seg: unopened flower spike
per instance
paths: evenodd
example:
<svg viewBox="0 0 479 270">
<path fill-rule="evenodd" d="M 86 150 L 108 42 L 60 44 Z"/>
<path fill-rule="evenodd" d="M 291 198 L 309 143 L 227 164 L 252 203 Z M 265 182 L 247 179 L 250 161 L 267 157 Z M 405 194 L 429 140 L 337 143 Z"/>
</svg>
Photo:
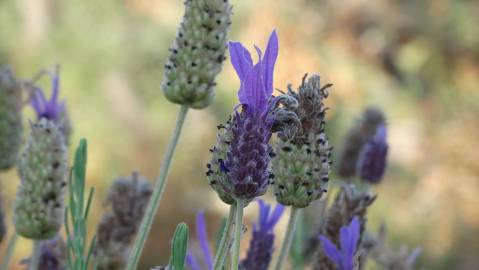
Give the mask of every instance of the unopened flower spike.
<svg viewBox="0 0 479 270">
<path fill-rule="evenodd" d="M 214 95 L 213 89 L 216 85 L 215 78 L 220 71 L 225 57 L 227 38 L 231 22 L 231 15 L 232 7 L 229 1 L 225 0 L 185 0 L 185 13 L 176 38 L 170 49 L 170 54 L 167 62 L 165 66 L 164 79 L 162 87 L 164 93 L 168 100 L 174 103 L 185 105 L 192 108 L 200 109 L 208 106 L 211 102 Z"/>
<path fill-rule="evenodd" d="M 279 204 L 272 210 L 271 206 L 260 199 L 256 199 L 259 205 L 259 216 L 257 222 L 253 224 L 253 230 L 246 258 L 241 263 L 242 269 L 255 270 L 261 270 L 268 269 L 274 250 L 274 241 L 275 237 L 274 232 L 274 228 L 283 214 L 285 207 Z"/>
<path fill-rule="evenodd" d="M 64 211 L 64 197 L 67 177 L 68 173 L 67 152 L 62 134 L 55 123 L 43 117 L 38 123 L 31 124 L 31 132 L 20 158 L 19 165 L 19 172 L 21 179 L 18 189 L 14 205 L 14 223 L 18 234 L 24 237 L 39 240 L 52 238 L 57 234 L 63 223 Z"/>
<path fill-rule="evenodd" d="M 120 177 L 114 181 L 109 190 L 108 196 L 105 204 L 112 209 L 104 214 L 97 229 L 97 243 L 94 253 L 97 263 L 98 270 L 107 269 L 124 269 L 131 247 L 132 241 L 136 235 L 139 226 L 145 212 L 148 201 L 152 193 L 152 188 L 148 181 L 137 172 L 133 172 L 130 177 Z"/>
<path fill-rule="evenodd" d="M 256 48 L 259 58 L 257 63 L 253 65 L 252 59 L 248 50 L 240 42 L 229 42 L 229 49 L 232 63 L 240 80 L 240 88 L 238 92 L 238 97 L 240 104 L 233 114 L 232 118 L 223 125 L 218 126 L 219 130 L 216 145 L 211 149 L 212 155 L 212 161 L 207 165 L 208 169 L 207 174 L 210 185 L 216 190 L 223 201 L 228 204 L 233 204 L 237 198 L 247 202 L 265 193 L 272 176 L 269 167 L 272 151 L 269 143 L 272 133 L 272 128 L 274 121 L 274 117 L 271 113 L 274 108 L 272 100 L 274 67 L 278 53 L 278 40 L 276 31 L 272 31 L 267 46 L 263 56 L 260 50 Z"/>
<path fill-rule="evenodd" d="M 332 85 L 321 86 L 319 75 L 312 75 L 306 81 L 306 75 L 298 91 L 293 91 L 290 86 L 287 95 L 298 102 L 297 106 L 291 108 L 289 112 L 294 112 L 297 116 L 300 122 L 297 131 L 289 136 L 282 136 L 275 145 L 274 151 L 276 155 L 272 162 L 274 177 L 273 185 L 276 198 L 282 205 L 289 205 L 299 208 L 307 207 L 311 202 L 320 198 L 324 192 L 326 192 L 329 179 L 331 150 L 325 130 L 325 114 L 327 109 L 323 103 L 328 94 L 327 89 Z"/>
<path fill-rule="evenodd" d="M 386 139 L 387 134 L 387 130 L 384 125 L 380 125 L 377 129 L 375 134 L 373 138 L 368 141 L 363 147 L 359 155 L 358 162 L 358 175 L 362 180 L 372 184 L 376 184 L 380 182 L 384 174 L 386 167 L 386 161 L 388 149 L 388 145 Z"/>
<path fill-rule="evenodd" d="M 340 234 L 339 247 L 334 244 L 331 240 L 324 236 L 320 236 L 321 244 L 324 251 L 330 260 L 333 261 L 339 270 L 353 270 L 355 265 L 354 265 L 356 250 L 359 242 L 360 234 L 360 222 L 358 217 L 354 217 L 350 223 L 346 226 L 341 227 Z"/>
<path fill-rule="evenodd" d="M 11 70 L 7 67 L 0 67 L 0 172 L 8 169 L 12 167 L 17 163 L 20 146 L 22 139 L 22 100 L 20 83 L 16 79 Z"/>
</svg>

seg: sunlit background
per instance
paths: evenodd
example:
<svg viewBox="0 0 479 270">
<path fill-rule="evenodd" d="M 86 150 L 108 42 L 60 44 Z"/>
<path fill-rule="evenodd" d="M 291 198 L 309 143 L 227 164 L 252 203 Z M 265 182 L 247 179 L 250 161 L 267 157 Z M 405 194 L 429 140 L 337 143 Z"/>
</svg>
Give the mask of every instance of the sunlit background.
<svg viewBox="0 0 479 270">
<path fill-rule="evenodd" d="M 280 52 L 276 70 L 275 87 L 284 90 L 289 82 L 296 87 L 305 73 L 320 73 L 323 83 L 334 83 L 328 102 L 328 132 L 335 148 L 340 150 L 342 137 L 366 105 L 377 105 L 385 111 L 388 121 L 390 148 L 389 167 L 383 183 L 376 188 L 378 198 L 369 211 L 368 227 L 375 231 L 382 222 L 388 224 L 390 245 L 397 247 L 404 245 L 422 247 L 423 251 L 418 262 L 418 269 L 479 269 L 479 5 L 477 1 L 455 0 L 418 1 L 414 0 L 345 0 L 341 1 L 273 0 L 235 0 L 231 39 L 263 47 L 272 29 L 278 29 Z M 151 181 L 155 180 L 165 147 L 173 128 L 178 106 L 167 102 L 160 89 L 164 63 L 183 11 L 182 1 L 164 0 L 97 1 L 23 0 L 0 0 L 0 64 L 10 64 L 18 76 L 25 79 L 33 78 L 39 70 L 61 64 L 61 94 L 66 100 L 74 127 L 73 143 L 84 137 L 89 141 L 88 185 L 96 188 L 93 208 L 89 222 L 92 234 L 103 210 L 102 204 L 109 185 L 116 177 L 129 175 L 132 170 L 137 170 Z M 214 103 L 205 110 L 194 110 L 189 113 L 164 197 L 142 259 L 140 269 L 168 263 L 169 241 L 177 222 L 186 221 L 192 228 L 195 214 L 200 208 L 206 210 L 210 234 L 214 235 L 227 209 L 208 186 L 204 174 L 210 148 L 214 143 L 217 124 L 225 120 L 235 104 L 239 82 L 228 60 L 219 76 Z M 0 175 L 4 205 L 10 210 L 18 181 L 16 170 Z M 30 252 L 30 242 L 21 240 L 11 269 L 21 269 L 16 263 Z M 249 223 L 256 217 L 256 205 L 246 210 Z M 39 83 L 49 90 L 49 80 L 45 77 Z M 285 216 L 277 231 L 282 232 L 286 224 Z M 5 248 L 5 240 L 0 247 L 1 255 Z M 33 117 L 29 107 L 27 117 Z"/>
</svg>

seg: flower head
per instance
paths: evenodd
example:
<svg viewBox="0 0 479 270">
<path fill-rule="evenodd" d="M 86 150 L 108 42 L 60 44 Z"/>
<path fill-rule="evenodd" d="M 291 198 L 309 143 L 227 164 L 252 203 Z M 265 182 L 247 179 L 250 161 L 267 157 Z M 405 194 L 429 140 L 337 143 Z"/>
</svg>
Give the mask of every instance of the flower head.
<svg viewBox="0 0 479 270">
<path fill-rule="evenodd" d="M 378 183 L 382 178 L 384 174 L 386 166 L 386 161 L 388 149 L 388 145 L 386 140 L 387 132 L 385 125 L 380 125 L 377 129 L 375 134 L 373 138 L 368 141 L 363 147 L 360 153 L 358 161 L 358 173 L 361 179 L 370 183 Z"/>
<path fill-rule="evenodd" d="M 226 203 L 231 204 L 237 199 L 244 199 L 248 201 L 265 193 L 268 185 L 271 174 L 269 170 L 270 158 L 272 151 L 269 141 L 271 137 L 274 120 L 274 112 L 276 100 L 271 98 L 273 90 L 273 76 L 274 66 L 278 53 L 278 40 L 275 30 L 271 35 L 263 58 L 260 48 L 256 48 L 259 58 L 258 62 L 254 66 L 251 57 L 247 49 L 240 42 L 230 42 L 229 47 L 232 63 L 239 77 L 241 84 L 238 94 L 241 110 L 235 110 L 232 119 L 225 124 L 219 126 L 218 142 L 212 150 L 213 158 L 209 165 L 207 174 L 211 185 L 219 194 L 221 199 Z"/>
<path fill-rule="evenodd" d="M 45 118 L 49 120 L 55 121 L 59 120 L 61 114 L 65 109 L 65 101 L 60 102 L 58 101 L 59 89 L 59 75 L 57 70 L 52 78 L 52 94 L 49 100 L 47 100 L 44 93 L 42 89 L 35 86 L 33 95 L 30 101 L 31 105 L 35 111 L 38 119 Z"/>
<path fill-rule="evenodd" d="M 340 270 L 352 270 L 354 265 L 354 258 L 356 250 L 360 235 L 360 225 L 359 218 L 353 216 L 353 218 L 349 225 L 341 227 L 340 232 L 340 250 L 331 240 L 324 236 L 320 236 L 321 244 L 324 251 L 331 261 L 333 261 Z"/>
<path fill-rule="evenodd" d="M 284 211 L 285 207 L 278 203 L 273 211 L 270 204 L 265 203 L 263 200 L 259 199 L 257 201 L 260 207 L 258 220 L 253 226 L 253 233 L 247 253 L 247 257 L 243 260 L 241 264 L 244 269 L 253 270 L 259 269 L 257 270 L 267 269 L 272 257 L 274 240 L 275 236 L 273 232 L 275 226 L 278 222 Z"/>
</svg>

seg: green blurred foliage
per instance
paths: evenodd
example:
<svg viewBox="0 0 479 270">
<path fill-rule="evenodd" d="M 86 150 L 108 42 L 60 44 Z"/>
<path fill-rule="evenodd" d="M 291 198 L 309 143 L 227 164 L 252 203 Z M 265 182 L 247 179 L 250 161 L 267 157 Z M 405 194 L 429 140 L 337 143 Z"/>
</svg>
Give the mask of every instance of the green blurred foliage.
<svg viewBox="0 0 479 270">
<path fill-rule="evenodd" d="M 280 39 L 280 52 L 274 86 L 284 90 L 287 84 L 298 85 L 304 73 L 321 73 L 324 82 L 335 83 L 327 104 L 331 107 L 327 129 L 335 148 L 340 150 L 343 134 L 366 105 L 376 105 L 383 108 L 388 117 L 391 156 L 389 169 L 384 181 L 376 190 L 379 196 L 369 213 L 369 226 L 373 231 L 384 221 L 388 226 L 391 245 L 421 246 L 424 250 L 419 263 L 421 269 L 474 269 L 478 267 L 479 233 L 479 162 L 479 125 L 479 7 L 476 0 L 416 0 L 375 1 L 353 0 L 338 1 L 298 0 L 234 1 L 232 39 L 262 46 L 271 30 L 277 28 Z M 160 89 L 164 63 L 183 11 L 182 1 L 125 0 L 119 1 L 0 0 L 0 64 L 10 64 L 20 78 L 31 79 L 39 70 L 61 64 L 61 92 L 67 103 L 74 127 L 73 144 L 83 137 L 88 138 L 90 149 L 87 185 L 96 187 L 89 230 L 93 231 L 102 211 L 102 204 L 108 186 L 114 178 L 137 169 L 154 182 L 166 143 L 172 130 L 178 107 L 167 102 Z M 170 233 L 181 220 L 190 224 L 197 209 L 206 208 L 218 225 L 208 228 L 213 235 L 227 209 L 209 188 L 204 177 L 204 165 L 209 158 L 208 150 L 215 140 L 216 124 L 225 120 L 236 102 L 235 93 L 240 84 L 227 62 L 219 77 L 216 97 L 213 105 L 207 109 L 189 114 L 154 229 L 147 244 L 140 269 L 168 263 Z M 2 175 L 2 192 L 7 205 L 11 203 L 18 181 L 15 171 Z M 28 242 L 20 241 L 16 261 L 28 254 Z M 245 211 L 249 220 L 254 219 L 254 209 Z M 50 86 L 48 79 L 39 81 L 47 90 Z"/>
</svg>

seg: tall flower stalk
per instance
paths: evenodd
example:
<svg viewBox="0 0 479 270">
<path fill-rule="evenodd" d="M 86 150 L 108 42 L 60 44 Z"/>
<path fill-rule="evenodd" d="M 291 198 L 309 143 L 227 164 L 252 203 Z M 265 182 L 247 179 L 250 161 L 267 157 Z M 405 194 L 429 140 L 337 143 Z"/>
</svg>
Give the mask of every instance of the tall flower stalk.
<svg viewBox="0 0 479 270">
<path fill-rule="evenodd" d="M 163 159 L 156 185 L 140 226 L 139 232 L 129 257 L 126 269 L 131 270 L 136 269 L 145 243 L 155 217 L 166 183 L 168 173 L 187 113 L 189 108 L 201 109 L 207 107 L 211 102 L 214 95 L 213 89 L 216 84 L 215 79 L 221 68 L 224 57 L 232 7 L 228 0 L 202 0 L 196 1 L 186 0 L 185 5 L 185 13 L 178 31 L 177 36 L 170 49 L 170 54 L 166 64 L 162 88 L 166 98 L 171 102 L 182 105 L 179 112 L 175 129 Z"/>
<path fill-rule="evenodd" d="M 264 55 L 259 48 L 255 47 L 258 54 L 258 62 L 254 65 L 249 51 L 239 42 L 229 42 L 229 50 L 232 63 L 240 80 L 240 87 L 238 94 L 240 105 L 236 107 L 232 117 L 223 125 L 218 126 L 219 130 L 217 143 L 211 150 L 213 159 L 207 165 L 208 169 L 207 174 L 209 183 L 223 201 L 228 204 L 236 205 L 235 222 L 232 251 L 232 270 L 238 269 L 241 234 L 243 222 L 243 208 L 253 199 L 264 194 L 272 177 L 270 170 L 270 161 L 273 154 L 269 141 L 273 133 L 274 115 L 275 104 L 280 100 L 272 97 L 273 87 L 273 75 L 274 67 L 278 53 L 278 40 L 277 35 L 274 30 L 270 36 Z"/>
</svg>

